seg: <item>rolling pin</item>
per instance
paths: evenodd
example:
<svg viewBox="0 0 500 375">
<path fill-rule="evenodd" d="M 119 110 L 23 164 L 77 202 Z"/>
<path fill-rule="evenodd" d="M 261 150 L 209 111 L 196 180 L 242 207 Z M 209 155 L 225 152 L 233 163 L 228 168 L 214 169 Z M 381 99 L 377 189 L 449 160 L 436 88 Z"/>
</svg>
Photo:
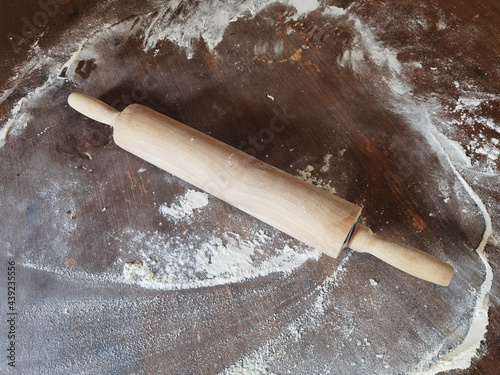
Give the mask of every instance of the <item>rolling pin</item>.
<svg viewBox="0 0 500 375">
<path fill-rule="evenodd" d="M 449 285 L 454 272 L 453 267 L 441 260 L 415 248 L 376 235 L 367 227 L 356 222 L 362 209 L 356 205 L 259 160 L 237 149 L 144 106 L 137 104 L 130 105 L 121 112 L 94 98 L 80 93 L 72 93 L 67 100 L 71 107 L 90 118 L 113 127 L 113 136 L 116 144 L 127 151 L 195 186 L 320 251 L 329 256 L 336 258 L 344 247 L 371 254 L 393 266 L 416 277 L 443 286 Z"/>
</svg>

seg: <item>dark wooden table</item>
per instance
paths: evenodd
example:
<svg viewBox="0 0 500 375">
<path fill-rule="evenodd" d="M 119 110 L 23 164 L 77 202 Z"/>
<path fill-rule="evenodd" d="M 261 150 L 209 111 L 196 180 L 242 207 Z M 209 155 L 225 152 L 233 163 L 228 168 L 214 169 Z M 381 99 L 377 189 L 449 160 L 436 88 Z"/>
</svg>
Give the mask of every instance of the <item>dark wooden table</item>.
<svg viewBox="0 0 500 375">
<path fill-rule="evenodd" d="M 0 250 L 3 290 L 1 335 L 4 352 L 14 341 L 15 370 L 3 355 L 0 373 L 45 374 L 313 374 L 407 374 L 411 373 L 498 374 L 500 351 L 499 252 L 500 4 L 495 0 L 463 2 L 444 0 L 423 3 L 374 1 L 302 1 L 299 11 L 285 2 L 257 1 L 225 2 L 163 1 L 78 1 L 41 1 L 5 2 L 0 6 L 0 126 Z M 364 207 L 361 220 L 379 234 L 411 244 L 452 264 L 457 271 L 449 287 L 440 287 L 415 279 L 369 256 L 345 249 L 337 259 L 315 256 L 314 250 L 212 197 L 176 219 L 161 210 L 184 205 L 190 190 L 199 190 L 121 150 L 113 142 L 111 128 L 85 118 L 66 105 L 67 96 L 74 91 L 93 95 L 121 110 L 137 101 Z M 212 277 L 194 266 L 201 256 L 219 250 L 241 254 L 247 249 L 246 272 L 230 267 Z M 15 262 L 15 301 L 8 298 L 7 262 Z M 486 340 L 480 341 L 487 322 Z"/>
</svg>

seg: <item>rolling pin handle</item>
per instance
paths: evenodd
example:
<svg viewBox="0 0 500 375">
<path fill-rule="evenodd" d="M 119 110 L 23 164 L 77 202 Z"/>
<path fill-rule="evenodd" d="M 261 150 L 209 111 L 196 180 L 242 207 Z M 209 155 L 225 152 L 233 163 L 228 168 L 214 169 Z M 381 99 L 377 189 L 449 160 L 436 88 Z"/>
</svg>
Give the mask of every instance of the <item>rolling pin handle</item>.
<svg viewBox="0 0 500 375">
<path fill-rule="evenodd" d="M 349 248 L 356 251 L 369 253 L 389 264 L 405 272 L 422 279 L 439 285 L 446 286 L 450 283 L 454 272 L 454 268 L 445 262 L 435 257 L 420 250 L 374 234 L 371 229 L 358 223 L 348 244 Z"/>
<path fill-rule="evenodd" d="M 80 93 L 71 93 L 68 98 L 68 104 L 74 109 L 86 116 L 92 119 L 105 124 L 112 126 L 114 126 L 114 121 L 116 117 L 120 112 L 115 109 L 107 104 L 93 97 Z"/>
</svg>

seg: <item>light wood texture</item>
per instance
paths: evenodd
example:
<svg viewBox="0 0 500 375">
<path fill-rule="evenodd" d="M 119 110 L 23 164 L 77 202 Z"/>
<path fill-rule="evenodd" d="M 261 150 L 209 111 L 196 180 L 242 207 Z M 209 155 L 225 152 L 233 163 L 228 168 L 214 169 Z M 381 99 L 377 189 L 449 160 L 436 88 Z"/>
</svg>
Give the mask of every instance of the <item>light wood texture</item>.
<svg viewBox="0 0 500 375">
<path fill-rule="evenodd" d="M 128 106 L 123 112 L 116 114 L 100 101 L 81 93 L 72 93 L 67 100 L 72 107 L 91 118 L 114 126 L 114 139 L 117 145 L 130 152 L 249 214 L 332 257 L 337 257 L 360 213 L 361 208 L 322 189 L 284 172 L 237 149 L 146 107 L 136 104 Z M 417 249 L 374 235 L 369 228 L 358 225 L 348 246 L 354 250 L 370 253 L 399 269 L 422 279 L 441 285 L 448 285 L 453 275 L 453 267 L 442 261 Z"/>
<path fill-rule="evenodd" d="M 446 286 L 450 283 L 454 272 L 454 268 L 445 262 L 417 249 L 377 235 L 373 233 L 371 229 L 361 224 L 357 224 L 349 243 L 349 247 L 359 252 L 366 252 L 401 270 L 419 278 L 432 282 L 439 285 Z"/>
<path fill-rule="evenodd" d="M 115 109 L 107 104 L 90 96 L 82 94 L 74 93 L 68 97 L 68 104 L 73 108 L 81 113 L 87 114 L 87 117 L 105 124 L 112 126 L 115 119 L 119 112 Z"/>
</svg>

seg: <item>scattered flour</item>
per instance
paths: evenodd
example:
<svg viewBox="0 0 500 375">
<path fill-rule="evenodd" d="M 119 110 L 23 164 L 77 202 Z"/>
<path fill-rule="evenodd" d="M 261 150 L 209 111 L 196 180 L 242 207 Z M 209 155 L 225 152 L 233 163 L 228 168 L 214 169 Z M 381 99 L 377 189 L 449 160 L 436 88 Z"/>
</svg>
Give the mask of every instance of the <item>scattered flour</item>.
<svg viewBox="0 0 500 375">
<path fill-rule="evenodd" d="M 353 23 L 356 34 L 353 40 L 351 49 L 345 49 L 343 55 L 339 57 L 338 64 L 343 67 L 349 67 L 359 74 L 369 73 L 374 67 L 378 70 L 382 80 L 395 95 L 399 96 L 411 93 L 411 85 L 404 78 L 401 73 L 402 66 L 397 57 L 397 52 L 384 46 L 378 39 L 374 31 L 359 18 L 353 14 L 349 14 L 349 20 Z"/>
<path fill-rule="evenodd" d="M 286 242 L 280 247 L 271 246 L 277 230 L 267 233 L 263 230 L 256 232 L 252 240 L 244 239 L 236 233 L 226 232 L 212 236 L 205 241 L 196 236 L 187 236 L 172 238 L 159 232 L 143 232 L 128 228 L 114 239 L 124 246 L 119 249 L 120 257 L 116 260 L 115 265 L 105 272 L 95 273 L 75 270 L 38 259 L 27 254 L 19 263 L 28 268 L 41 270 L 62 276 L 81 279 L 99 283 L 119 283 L 135 285 L 148 289 L 163 290 L 180 290 L 201 288 L 240 282 L 250 279 L 275 273 L 289 274 L 309 260 L 317 260 L 321 256 L 320 252 L 304 245 L 296 245 Z"/>
<path fill-rule="evenodd" d="M 0 105 L 4 102 L 9 94 L 13 91 L 22 79 L 33 71 L 45 69 L 48 73 L 48 78 L 43 84 L 36 88 L 18 101 L 11 110 L 10 115 L 6 122 L 0 129 L 0 149 L 4 144 L 9 136 L 19 136 L 32 119 L 30 108 L 37 108 L 37 103 L 40 98 L 50 95 L 50 91 L 56 91 L 62 83 L 57 83 L 62 68 L 59 62 L 62 54 L 64 56 L 64 49 L 52 55 L 48 54 L 34 53 L 33 58 L 17 69 L 19 78 L 15 81 L 14 86 L 4 92 L 0 98 Z M 63 66 L 68 67 L 74 62 L 80 52 L 82 45 L 78 50 Z M 39 52 L 37 47 L 34 52 Z"/>
<path fill-rule="evenodd" d="M 170 16 L 173 10 L 183 10 L 184 6 L 182 1 L 176 0 L 168 7 L 163 7 L 146 27 L 143 35 L 145 51 L 153 50 L 161 40 L 168 39 L 181 47 L 185 47 L 188 58 L 193 57 L 193 41 L 202 37 L 211 51 L 221 42 L 226 29 L 229 24 L 244 16 L 253 17 L 267 6 L 277 2 L 273 0 L 248 0 L 240 1 L 230 0 L 223 3 L 211 1 L 198 2 L 186 16 L 183 11 L 178 14 L 174 20 Z M 296 20 L 317 9 L 320 4 L 317 0 L 285 0 L 285 4 L 295 7 L 296 12 L 291 18 Z"/>
<path fill-rule="evenodd" d="M 332 194 L 336 194 L 336 189 L 330 185 L 331 181 L 325 182 L 320 177 L 313 176 L 312 172 L 316 169 L 312 166 L 308 165 L 304 170 L 297 170 L 298 177 L 307 182 L 311 184 L 319 187 L 332 193 Z M 321 169 L 322 172 L 324 172 L 324 169 L 328 170 L 329 166 L 329 159 L 328 154 L 325 158 L 326 163 Z"/>
<path fill-rule="evenodd" d="M 16 67 L 14 71 L 14 75 L 9 78 L 6 83 L 9 87 L 0 95 L 0 104 L 2 104 L 8 97 L 17 88 L 19 84 L 26 75 L 35 70 L 39 69 L 42 62 L 42 57 L 39 53 L 41 49 L 37 46 L 33 48 L 35 53 L 34 55 L 35 57 L 26 61 L 22 66 Z"/>
<path fill-rule="evenodd" d="M 468 84 L 466 88 L 463 88 L 456 82 L 457 89 L 461 90 L 462 94 L 456 101 L 454 105 L 445 107 L 445 110 L 454 117 L 446 121 L 447 125 L 462 127 L 470 127 L 479 126 L 479 133 L 470 138 L 469 142 L 464 147 L 473 160 L 470 162 L 475 168 L 481 170 L 484 174 L 494 175 L 498 174 L 498 159 L 500 155 L 500 150 L 499 139 L 489 136 L 483 134 L 483 128 L 488 128 L 500 134 L 500 127 L 492 118 L 482 115 L 482 108 L 493 108 L 500 100 L 500 95 L 482 92 L 478 89 L 472 92 L 473 86 Z"/>
<path fill-rule="evenodd" d="M 397 52 L 386 47 L 376 38 L 373 30 L 366 25 L 356 15 L 350 15 L 357 33 L 351 50 L 346 50 L 338 62 L 342 66 L 351 68 L 360 75 L 366 72 L 374 65 L 378 67 L 386 87 L 385 91 L 391 91 L 393 95 L 389 105 L 394 112 L 404 116 L 409 124 L 424 135 L 439 157 L 444 165 L 448 165 L 467 192 L 480 209 L 485 222 L 485 229 L 482 240 L 476 250 L 483 261 L 486 269 L 486 278 L 482 286 L 477 300 L 475 313 L 468 333 L 462 343 L 441 358 L 437 359 L 443 347 L 439 347 L 426 358 L 422 360 L 418 368 L 414 373 L 420 375 L 429 375 L 453 369 L 465 369 L 469 367 L 479 348 L 487 330 L 488 320 L 488 301 L 487 296 L 492 284 L 492 271 L 484 253 L 484 247 L 492 233 L 491 218 L 485 205 L 463 176 L 465 169 L 471 164 L 464 161 L 463 150 L 441 133 L 439 126 L 445 124 L 446 109 L 435 102 L 422 101 L 412 95 L 412 87 L 402 72 L 402 66 L 397 57 Z M 484 95 L 479 94 L 479 98 L 471 97 L 460 97 L 453 111 L 458 112 L 466 110 L 471 111 L 482 102 Z M 488 154 L 490 160 L 496 160 L 497 154 L 494 150 L 482 147 L 475 150 L 479 153 Z M 496 128 L 495 124 L 482 120 L 490 127 Z M 467 113 L 461 119 L 467 122 Z"/>
<path fill-rule="evenodd" d="M 123 282 L 139 285 L 146 288 L 171 290 L 176 289 L 187 289 L 205 287 L 240 282 L 246 279 L 267 275 L 276 272 L 289 273 L 311 259 L 317 259 L 322 255 L 319 251 L 303 246 L 293 248 L 287 244 L 279 248 L 270 248 L 272 237 L 260 230 L 252 241 L 243 239 L 237 234 L 229 232 L 213 236 L 198 245 L 194 245 L 200 238 L 171 238 L 158 232 L 150 233 L 139 232 L 129 229 L 124 234 L 126 238 L 130 238 L 134 249 L 139 249 L 140 261 L 132 262 L 126 262 L 123 266 Z"/>
<path fill-rule="evenodd" d="M 24 97 L 18 101 L 11 111 L 10 117 L 0 130 L 0 148 L 4 145 L 9 134 L 13 135 L 17 135 L 26 127 L 28 123 L 31 119 L 31 116 L 26 112 L 21 112 L 22 107 L 27 97 Z"/>
<path fill-rule="evenodd" d="M 273 272 L 291 272 L 310 259 L 317 259 L 321 254 L 308 248 L 297 248 L 286 245 L 266 255 L 262 249 L 272 237 L 260 231 L 252 241 L 242 239 L 239 235 L 230 232 L 210 237 L 196 245 L 190 239 L 170 238 L 158 233 L 146 233 L 129 229 L 124 239 L 139 249 L 139 260 L 122 264 L 122 275 L 104 275 L 98 279 L 113 280 L 155 289 L 181 289 L 202 287 L 237 282 Z M 230 1 L 220 7 L 213 18 L 206 19 L 206 14 L 213 13 L 211 2 L 203 2 L 183 20 L 176 22 L 167 17 L 172 7 L 179 7 L 183 2 L 176 0 L 170 9 L 158 14 L 144 33 L 145 50 L 152 50 L 161 39 L 169 39 L 186 48 L 189 58 L 193 53 L 192 40 L 202 36 L 212 51 L 221 40 L 227 25 L 242 16 L 255 14 L 274 1 L 264 0 L 235 2 Z M 443 148 L 451 166 L 480 208 L 485 219 L 486 229 L 477 251 L 485 262 L 487 277 L 477 301 L 476 313 L 469 332 L 462 344 L 429 367 L 428 362 L 435 361 L 441 347 L 423 360 L 417 374 L 429 374 L 450 369 L 468 367 L 486 331 L 488 307 L 486 296 L 491 286 L 492 278 L 491 269 L 482 251 L 491 234 L 491 220 L 484 204 L 461 175 L 457 166 L 457 158 L 448 156 L 457 154 L 457 149 L 452 150 L 448 143 L 442 141 L 442 136 L 432 123 L 424 125 L 424 134 L 432 133 L 431 143 Z M 331 307 L 330 295 L 333 289 L 343 278 L 348 255 L 331 276 L 317 288 L 315 302 L 279 336 L 267 342 L 251 354 L 242 358 L 223 374 L 270 374 L 270 363 L 286 348 L 281 344 L 291 337 L 298 337 L 319 326 L 327 308 Z M 395 97 L 411 96 L 411 87 L 404 78 L 396 52 L 387 48 L 375 37 L 375 33 L 357 17 L 350 13 L 349 18 L 358 32 L 351 49 L 346 51 L 338 61 L 343 68 L 348 66 L 360 74 L 374 64 L 385 72 L 384 81 Z M 45 93 L 62 68 L 70 66 L 78 57 L 82 49 L 83 43 L 68 61 L 58 68 L 45 85 L 21 99 L 11 112 L 10 118 L 0 130 L 0 147 L 4 144 L 7 134 L 18 134 L 30 119 L 28 111 L 24 111 L 24 101 Z M 176 219 L 183 218 L 208 204 L 208 195 L 190 190 L 177 204 L 160 206 L 160 211 L 164 216 Z M 297 11 L 292 19 L 297 19 L 320 6 L 316 0 L 300 1 L 291 0 L 287 3 L 296 7 Z M 297 171 L 302 179 L 335 193 L 335 189 L 312 174 L 314 167 L 308 165 L 304 171 Z M 454 109 L 456 113 L 474 110 L 479 104 L 479 99 L 472 97 L 460 97 Z M 488 148 L 480 144 L 471 146 L 479 154 L 486 153 L 489 159 L 495 161 L 498 156 L 496 144 Z M 349 11 L 329 5 L 323 13 L 334 17 L 345 15 Z M 498 125 L 488 118 L 478 118 L 482 123 L 493 129 L 498 129 Z M 56 269 L 48 267 L 49 271 L 64 274 L 71 273 L 66 269 Z M 411 117 L 408 122 L 422 131 L 422 126 Z M 423 107 L 410 98 L 413 109 L 420 111 Z M 44 269 L 27 259 L 25 265 L 33 268 Z M 325 158 L 325 165 L 320 171 L 328 170 L 329 158 Z M 348 325 L 345 332 L 347 336 L 352 327 Z M 428 119 L 432 115 L 424 108 Z M 69 223 L 69 231 L 75 223 Z"/>
<path fill-rule="evenodd" d="M 316 0 L 287 0 L 286 2 L 290 5 L 294 6 L 296 10 L 296 12 L 292 18 L 293 20 L 297 20 L 302 17 L 315 10 L 319 7 L 320 3 Z"/>
<path fill-rule="evenodd" d="M 180 219 L 186 216 L 192 215 L 195 209 L 199 209 L 205 207 L 208 203 L 208 193 L 199 192 L 189 189 L 185 195 L 186 196 L 180 197 L 179 204 L 172 204 L 168 207 L 165 203 L 159 207 L 159 211 L 164 217 L 169 218 Z"/>
<path fill-rule="evenodd" d="M 325 155 L 324 160 L 324 164 L 321 168 L 320 171 L 324 173 L 328 171 L 330 167 L 330 160 L 333 155 L 329 153 Z"/>
<path fill-rule="evenodd" d="M 284 343 L 296 341 L 309 332 L 312 332 L 323 324 L 325 319 L 338 319 L 344 322 L 344 326 L 341 332 L 345 338 L 349 338 L 354 327 L 354 323 L 350 313 L 334 307 L 334 316 L 326 315 L 326 310 L 332 307 L 332 296 L 334 289 L 347 274 L 346 264 L 350 258 L 352 252 L 351 250 L 339 264 L 332 274 L 325 279 L 322 284 L 315 289 L 312 296 L 315 300 L 311 305 L 307 307 L 306 311 L 295 319 L 277 336 L 269 340 L 249 354 L 241 358 L 235 363 L 224 370 L 219 375 L 250 375 L 274 374 L 271 369 L 273 362 L 278 358 L 283 357 L 287 349 Z"/>
<path fill-rule="evenodd" d="M 453 163 L 450 157 L 447 158 L 451 168 L 482 212 L 485 222 L 485 230 L 481 241 L 476 250 L 484 263 L 486 270 L 486 277 L 476 301 L 476 306 L 471 325 L 467 334 L 462 343 L 436 361 L 435 359 L 441 348 L 439 348 L 422 361 L 420 367 L 412 374 L 419 375 L 431 375 L 452 369 L 466 369 L 470 367 L 472 359 L 477 356 L 477 351 L 487 332 L 489 307 L 488 302 L 488 293 L 492 287 L 493 275 L 492 269 L 488 262 L 484 249 L 490 238 L 493 233 L 491 217 L 484 203 L 478 195 L 459 173 Z"/>
<path fill-rule="evenodd" d="M 343 15 L 347 13 L 348 12 L 344 9 L 339 7 L 333 6 L 327 6 L 323 12 L 324 15 L 334 17 L 338 17 Z"/>
<path fill-rule="evenodd" d="M 494 232 L 489 239 L 489 243 L 493 244 L 492 245 L 497 247 L 500 246 L 500 233 L 498 233 Z"/>
<path fill-rule="evenodd" d="M 188 58 L 193 57 L 193 41 L 202 37 L 212 51 L 220 42 L 227 27 L 230 23 L 247 14 L 253 16 L 261 10 L 273 2 L 272 0 L 262 0 L 228 1 L 223 4 L 217 3 L 216 7 L 213 1 L 206 1 L 197 3 L 188 15 L 178 14 L 174 21 L 170 16 L 173 10 L 178 9 L 183 10 L 183 2 L 179 0 L 175 0 L 169 7 L 163 7 L 145 29 L 143 37 L 145 45 L 144 49 L 147 51 L 154 49 L 159 41 L 167 39 L 175 43 L 181 47 L 185 47 Z"/>
<path fill-rule="evenodd" d="M 277 56 L 281 56 L 283 54 L 284 50 L 284 45 L 283 40 L 277 40 L 279 41 L 275 42 L 273 48 L 274 52 Z M 275 98 L 271 99 L 274 100 L 274 99 Z"/>
</svg>

